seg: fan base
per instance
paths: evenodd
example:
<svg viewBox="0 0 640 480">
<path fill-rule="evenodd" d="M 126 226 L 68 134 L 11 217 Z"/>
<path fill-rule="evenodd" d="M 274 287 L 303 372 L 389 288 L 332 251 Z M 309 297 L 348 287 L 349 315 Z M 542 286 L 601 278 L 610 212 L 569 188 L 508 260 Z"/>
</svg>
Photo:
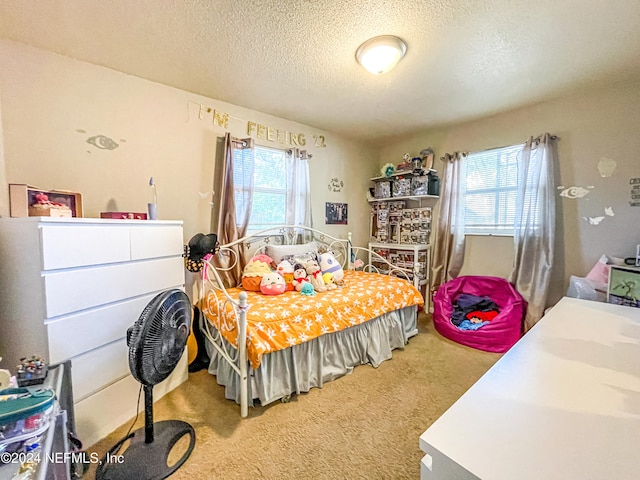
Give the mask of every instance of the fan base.
<svg viewBox="0 0 640 480">
<path fill-rule="evenodd" d="M 195 443 L 195 431 L 188 423 L 177 420 L 168 420 L 154 423 L 154 441 L 150 443 L 145 443 L 145 428 L 140 428 L 121 440 L 109 450 L 98 466 L 96 473 L 96 480 L 158 480 L 166 478 L 175 472 L 187 459 L 193 450 Z M 185 435 L 190 435 L 190 442 L 186 451 L 180 459 L 169 467 L 167 461 L 172 448 Z M 130 443 L 124 452 L 118 455 L 118 450 L 129 439 Z"/>
</svg>

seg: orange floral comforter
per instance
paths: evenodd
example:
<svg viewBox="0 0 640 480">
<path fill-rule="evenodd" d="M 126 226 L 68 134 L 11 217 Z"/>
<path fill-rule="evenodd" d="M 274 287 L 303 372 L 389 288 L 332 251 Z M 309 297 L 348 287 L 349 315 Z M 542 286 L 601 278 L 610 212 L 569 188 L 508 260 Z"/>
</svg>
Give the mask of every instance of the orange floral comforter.
<svg viewBox="0 0 640 480">
<path fill-rule="evenodd" d="M 248 292 L 247 331 L 247 353 L 251 366 L 255 369 L 259 367 L 263 354 L 287 348 L 313 339 L 327 333 L 338 331 L 360 324 L 391 311 L 409 306 L 425 304 L 421 293 L 408 281 L 393 276 L 357 271 L 345 271 L 344 287 L 325 292 L 318 292 L 313 296 L 305 296 L 295 291 L 289 291 L 279 295 L 265 295 L 255 292 Z M 234 321 L 232 308 L 222 295 L 209 293 L 203 301 L 202 310 L 206 317 L 221 333 L 228 342 L 237 348 L 237 328 Z M 227 291 L 236 301 L 242 288 L 233 288 Z"/>
</svg>

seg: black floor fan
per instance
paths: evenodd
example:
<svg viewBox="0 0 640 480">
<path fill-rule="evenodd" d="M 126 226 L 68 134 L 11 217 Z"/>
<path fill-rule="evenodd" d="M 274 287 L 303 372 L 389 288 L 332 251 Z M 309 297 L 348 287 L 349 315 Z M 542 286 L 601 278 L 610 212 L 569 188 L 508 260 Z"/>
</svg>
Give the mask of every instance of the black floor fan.
<svg viewBox="0 0 640 480">
<path fill-rule="evenodd" d="M 145 308 L 139 318 L 127 331 L 127 342 L 129 349 L 129 367 L 134 378 L 143 385 L 145 402 L 145 426 L 126 436 L 110 449 L 97 468 L 96 480 L 150 480 L 163 479 L 174 473 L 187 459 L 193 450 L 195 443 L 195 433 L 191 425 L 180 420 L 153 421 L 153 387 L 168 377 L 181 359 L 187 340 L 191 323 L 191 307 L 189 299 L 182 290 L 172 289 L 163 292 L 154 297 Z M 184 454 L 170 466 L 168 465 L 169 455 L 176 443 L 185 435 L 189 435 L 189 444 Z M 130 445 L 121 453 L 121 448 L 128 440 Z"/>
</svg>

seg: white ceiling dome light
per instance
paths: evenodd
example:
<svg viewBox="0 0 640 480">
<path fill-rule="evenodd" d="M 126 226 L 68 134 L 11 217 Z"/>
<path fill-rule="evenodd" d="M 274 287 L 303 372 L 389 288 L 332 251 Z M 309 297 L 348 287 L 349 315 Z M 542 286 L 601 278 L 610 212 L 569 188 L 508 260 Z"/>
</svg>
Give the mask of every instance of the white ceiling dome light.
<svg viewBox="0 0 640 480">
<path fill-rule="evenodd" d="M 406 45 L 400 38 L 390 35 L 385 35 L 372 38 L 366 41 L 359 46 L 356 52 L 356 59 L 364 68 L 373 74 L 384 74 L 393 68 L 405 54 L 407 49 Z"/>
</svg>

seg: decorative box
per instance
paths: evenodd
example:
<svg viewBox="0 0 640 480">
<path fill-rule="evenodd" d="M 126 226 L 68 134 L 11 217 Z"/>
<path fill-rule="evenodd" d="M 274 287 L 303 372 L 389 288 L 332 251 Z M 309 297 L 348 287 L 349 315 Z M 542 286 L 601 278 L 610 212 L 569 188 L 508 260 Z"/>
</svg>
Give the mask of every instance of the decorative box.
<svg viewBox="0 0 640 480">
<path fill-rule="evenodd" d="M 83 217 L 82 202 L 82 197 L 80 193 L 56 190 L 46 190 L 26 184 L 9 184 L 10 213 L 10 217 L 45 216 L 72 217 Z M 39 199 L 45 194 L 48 203 L 42 203 Z"/>
<path fill-rule="evenodd" d="M 410 196 L 411 194 L 411 180 L 407 178 L 398 178 L 393 181 L 393 190 L 392 195 L 393 197 Z"/>
<path fill-rule="evenodd" d="M 375 198 L 390 198 L 391 196 L 391 191 L 390 182 L 378 182 L 375 186 Z"/>
<path fill-rule="evenodd" d="M 125 212 L 100 212 L 100 218 L 117 219 L 125 219 L 146 220 L 148 219 L 147 213 Z"/>
<path fill-rule="evenodd" d="M 411 187 L 412 195 L 428 195 L 428 182 L 429 178 L 426 174 L 421 176 L 417 176 L 412 179 L 411 183 Z"/>
</svg>

